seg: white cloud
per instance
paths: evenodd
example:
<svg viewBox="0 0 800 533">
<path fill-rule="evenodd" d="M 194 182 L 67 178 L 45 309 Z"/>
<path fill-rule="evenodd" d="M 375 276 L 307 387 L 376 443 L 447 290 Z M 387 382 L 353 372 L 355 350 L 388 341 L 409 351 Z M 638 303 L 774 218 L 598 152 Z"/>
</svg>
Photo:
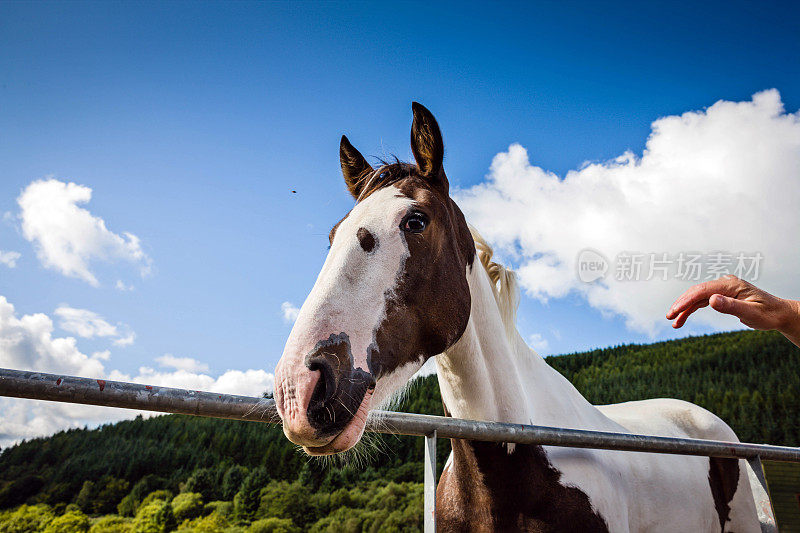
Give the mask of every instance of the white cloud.
<svg viewBox="0 0 800 533">
<path fill-rule="evenodd" d="M 68 374 L 75 374 L 91 377 L 102 377 L 104 371 L 102 363 L 83 354 L 77 347 L 75 337 L 53 337 L 54 324 L 48 315 L 40 313 L 17 317 L 14 307 L 5 297 L 0 296 L 0 367 L 24 370 L 37 370 Z"/>
<path fill-rule="evenodd" d="M 89 264 L 95 261 L 111 261 L 122 260 L 138 265 L 143 276 L 150 272 L 151 261 L 141 248 L 139 237 L 126 232 L 121 236 L 107 229 L 105 221 L 78 205 L 90 202 L 92 192 L 91 188 L 73 183 L 65 183 L 51 178 L 32 182 L 21 194 L 17 200 L 21 210 L 20 217 L 23 236 L 35 246 L 37 256 L 45 267 L 54 269 L 67 276 L 79 278 L 97 287 L 99 283 Z"/>
<path fill-rule="evenodd" d="M 134 286 L 131 284 L 127 284 L 122 281 L 122 280 L 117 280 L 115 284 L 115 288 L 123 292 L 129 292 L 134 290 Z"/>
<path fill-rule="evenodd" d="M 549 341 L 539 333 L 534 333 L 529 336 L 528 340 L 528 344 L 541 355 L 544 355 L 547 350 L 549 346 Z"/>
<path fill-rule="evenodd" d="M 61 306 L 56 309 L 54 314 L 59 318 L 59 327 L 67 332 L 72 333 L 84 338 L 105 337 L 118 336 L 118 332 L 116 327 L 110 324 L 96 313 L 88 310 L 72 308 L 67 306 Z"/>
<path fill-rule="evenodd" d="M 106 360 L 106 361 L 110 359 L 110 350 L 105 350 L 101 351 L 97 351 L 91 354 L 91 358 L 95 359 Z"/>
<path fill-rule="evenodd" d="M 112 325 L 95 312 L 83 309 L 72 308 L 68 306 L 60 306 L 54 311 L 59 320 L 58 325 L 63 330 L 83 338 L 108 337 L 113 339 L 113 344 L 119 346 L 127 346 L 133 344 L 136 335 L 126 324 Z"/>
<path fill-rule="evenodd" d="M 113 344 L 117 346 L 128 346 L 133 344 L 135 340 L 136 336 L 135 332 L 129 331 L 123 336 L 121 336 L 113 340 Z"/>
<path fill-rule="evenodd" d="M 293 324 L 296 320 L 298 316 L 300 309 L 293 305 L 291 302 L 286 301 L 281 304 L 281 309 L 283 316 L 285 322 L 289 324 Z"/>
<path fill-rule="evenodd" d="M 134 376 L 115 371 L 109 375 L 109 379 L 169 387 L 183 388 L 221 393 L 251 396 L 260 396 L 263 392 L 272 390 L 274 383 L 273 375 L 265 371 L 252 369 L 244 371 L 236 370 L 228 370 L 216 378 L 204 373 L 200 373 L 181 369 L 169 372 L 160 372 L 150 367 L 143 366 L 139 368 L 138 374 Z"/>
<path fill-rule="evenodd" d="M 188 357 L 176 357 L 168 353 L 155 359 L 163 367 L 173 368 L 190 372 L 207 372 L 209 369 L 209 365 Z"/>
<path fill-rule="evenodd" d="M 767 290 L 786 297 L 800 293 L 800 256 L 793 241 L 800 224 L 800 113 L 785 113 L 778 90 L 769 90 L 754 95 L 752 101 L 736 102 L 720 101 L 705 110 L 655 120 L 642 157 L 627 152 L 612 161 L 586 164 L 580 170 L 570 171 L 563 179 L 531 164 L 526 150 L 516 143 L 495 157 L 485 182 L 457 193 L 457 201 L 473 224 L 510 259 L 517 264 L 520 280 L 529 295 L 544 301 L 574 292 L 582 295 L 595 309 L 624 317 L 629 328 L 654 334 L 669 323 L 663 318 L 671 302 L 693 282 L 680 280 L 616 281 L 613 271 L 603 281 L 590 284 L 581 283 L 576 276 L 576 258 L 580 250 L 591 247 L 613 261 L 620 252 L 667 253 L 673 256 L 681 252 L 761 252 L 764 258 L 758 284 Z M 738 320 L 708 311 L 698 313 L 692 321 L 723 329 L 739 327 Z"/>
<path fill-rule="evenodd" d="M 0 263 L 5 265 L 10 268 L 15 268 L 18 260 L 21 256 L 20 252 L 12 251 L 6 251 L 0 250 Z"/>
<path fill-rule="evenodd" d="M 51 435 L 57 431 L 88 426 L 95 426 L 108 422 L 134 418 L 138 414 L 146 414 L 138 411 L 122 409 L 53 402 L 48 402 L 0 397 L 0 447 L 8 447 L 21 440 Z"/>
<path fill-rule="evenodd" d="M 214 383 L 208 390 L 219 393 L 229 394 L 244 395 L 257 397 L 268 391 L 271 392 L 274 387 L 274 378 L 273 374 L 260 369 L 249 369 L 244 371 L 238 370 L 228 370 L 217 378 Z"/>
<path fill-rule="evenodd" d="M 160 363 L 176 370 L 159 372 L 147 367 L 140 368 L 138 374 L 133 376 L 114 370 L 107 370 L 102 362 L 111 359 L 109 350 L 94 352 L 90 357 L 78 350 L 75 337 L 53 337 L 54 325 L 50 317 L 41 313 L 18 316 L 12 304 L 0 295 L 0 367 L 133 382 L 243 395 L 260 396 L 264 391 L 272 390 L 274 383 L 272 374 L 259 370 L 229 370 L 216 377 L 206 374 L 208 366 L 188 358 L 178 358 L 166 355 L 158 359 Z M 134 417 L 138 411 L 7 398 L 0 397 L 0 447 L 6 447 L 22 439 L 48 435 L 63 429 L 97 425 L 102 423 Z M 77 322 L 76 329 L 85 327 L 82 332 L 96 336 L 98 331 L 108 333 L 108 323 L 101 324 L 94 320 L 87 323 Z"/>
</svg>

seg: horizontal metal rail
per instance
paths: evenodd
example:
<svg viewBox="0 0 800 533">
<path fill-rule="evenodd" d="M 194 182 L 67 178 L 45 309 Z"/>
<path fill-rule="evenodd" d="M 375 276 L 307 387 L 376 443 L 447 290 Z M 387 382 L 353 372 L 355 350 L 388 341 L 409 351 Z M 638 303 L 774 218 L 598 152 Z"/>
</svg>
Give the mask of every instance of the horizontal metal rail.
<svg viewBox="0 0 800 533">
<path fill-rule="evenodd" d="M 367 430 L 380 433 L 429 436 L 435 433 L 438 438 L 452 438 L 484 441 L 642 452 L 740 458 L 800 462 L 800 448 L 696 439 L 664 437 L 469 420 L 435 416 L 384 411 L 372 411 L 367 423 Z M 34 372 L 0 369 L 0 396 L 83 404 L 261 422 L 280 423 L 273 400 L 241 396 Z"/>
</svg>

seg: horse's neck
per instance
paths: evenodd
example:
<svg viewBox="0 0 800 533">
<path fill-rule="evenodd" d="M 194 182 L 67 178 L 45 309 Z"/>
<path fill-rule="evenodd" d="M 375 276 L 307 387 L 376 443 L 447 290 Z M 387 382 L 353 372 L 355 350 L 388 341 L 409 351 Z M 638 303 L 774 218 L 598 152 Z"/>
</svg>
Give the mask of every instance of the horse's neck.
<svg viewBox="0 0 800 533">
<path fill-rule="evenodd" d="M 458 342 L 436 359 L 442 397 L 450 415 L 459 418 L 515 423 L 593 429 L 609 429 L 615 425 L 589 403 L 566 379 L 548 365 L 537 353 L 530 349 L 514 328 L 512 336 L 507 335 L 494 295 L 488 273 L 477 260 L 467 273 L 472 299 L 470 320 L 464 333 Z"/>
</svg>

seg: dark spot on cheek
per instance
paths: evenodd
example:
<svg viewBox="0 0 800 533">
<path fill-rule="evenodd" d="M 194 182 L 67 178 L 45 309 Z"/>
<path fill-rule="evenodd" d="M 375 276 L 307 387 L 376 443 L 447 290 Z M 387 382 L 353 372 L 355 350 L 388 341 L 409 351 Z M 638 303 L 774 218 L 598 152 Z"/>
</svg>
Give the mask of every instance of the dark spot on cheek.
<svg viewBox="0 0 800 533">
<path fill-rule="evenodd" d="M 364 251 L 368 253 L 374 250 L 377 244 L 376 238 L 366 229 L 362 227 L 358 229 L 357 233 L 357 237 L 361 246 Z"/>
</svg>

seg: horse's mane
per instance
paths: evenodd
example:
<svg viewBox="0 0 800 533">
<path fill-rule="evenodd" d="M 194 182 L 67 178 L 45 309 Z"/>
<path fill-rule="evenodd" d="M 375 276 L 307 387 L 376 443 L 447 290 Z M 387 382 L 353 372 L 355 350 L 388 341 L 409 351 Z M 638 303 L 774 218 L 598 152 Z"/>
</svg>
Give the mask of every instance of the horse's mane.
<svg viewBox="0 0 800 533">
<path fill-rule="evenodd" d="M 493 255 L 493 249 L 472 225 L 468 225 L 470 232 L 475 243 L 478 258 L 486 271 L 491 281 L 494 296 L 499 309 L 508 339 L 513 344 L 517 338 L 516 321 L 516 316 L 520 298 L 516 274 L 513 270 L 491 260 Z"/>
</svg>

